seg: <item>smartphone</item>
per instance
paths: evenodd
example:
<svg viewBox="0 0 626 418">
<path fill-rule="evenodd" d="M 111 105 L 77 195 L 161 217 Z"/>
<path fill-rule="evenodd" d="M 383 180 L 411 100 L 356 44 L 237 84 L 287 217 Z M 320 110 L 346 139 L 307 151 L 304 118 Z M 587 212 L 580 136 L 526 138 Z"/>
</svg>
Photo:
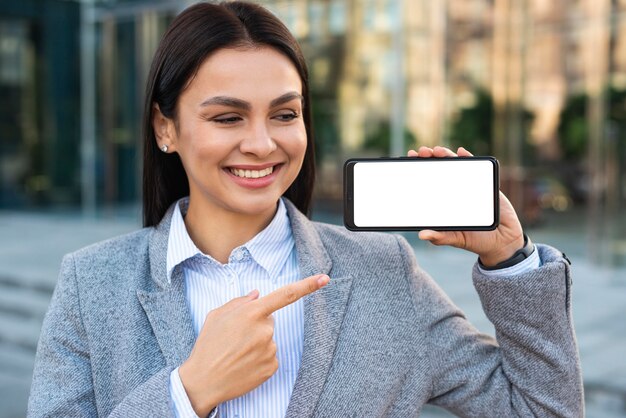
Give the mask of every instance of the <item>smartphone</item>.
<svg viewBox="0 0 626 418">
<path fill-rule="evenodd" d="M 348 159 L 344 165 L 344 225 L 352 231 L 396 231 L 429 229 L 438 230 L 494 230 L 499 224 L 499 165 L 495 157 L 474 157 L 420 158 L 416 157 Z"/>
</svg>

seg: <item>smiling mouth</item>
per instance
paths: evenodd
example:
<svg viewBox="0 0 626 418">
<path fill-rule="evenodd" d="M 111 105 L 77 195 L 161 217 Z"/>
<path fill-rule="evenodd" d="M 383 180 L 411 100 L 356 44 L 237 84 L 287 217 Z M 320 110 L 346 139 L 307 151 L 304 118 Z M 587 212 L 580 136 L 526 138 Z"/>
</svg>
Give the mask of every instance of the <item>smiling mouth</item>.
<svg viewBox="0 0 626 418">
<path fill-rule="evenodd" d="M 229 171 L 234 175 L 238 177 L 245 178 L 261 178 L 265 177 L 269 175 L 274 171 L 274 167 L 270 166 L 262 170 L 248 170 L 233 168 L 229 168 Z"/>
</svg>

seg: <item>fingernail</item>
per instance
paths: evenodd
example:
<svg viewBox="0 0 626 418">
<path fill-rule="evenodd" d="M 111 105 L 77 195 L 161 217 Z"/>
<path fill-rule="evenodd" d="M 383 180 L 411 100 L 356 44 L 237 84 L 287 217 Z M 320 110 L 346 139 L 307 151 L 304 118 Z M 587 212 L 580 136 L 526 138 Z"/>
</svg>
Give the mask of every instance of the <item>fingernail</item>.
<svg viewBox="0 0 626 418">
<path fill-rule="evenodd" d="M 248 297 L 252 299 L 256 298 L 258 295 L 258 290 L 255 289 L 253 290 L 247 294 L 247 298 Z"/>
<path fill-rule="evenodd" d="M 322 275 L 322 276 L 318 278 L 317 282 L 320 287 L 325 286 L 330 280 L 329 276 L 325 275 Z"/>
</svg>

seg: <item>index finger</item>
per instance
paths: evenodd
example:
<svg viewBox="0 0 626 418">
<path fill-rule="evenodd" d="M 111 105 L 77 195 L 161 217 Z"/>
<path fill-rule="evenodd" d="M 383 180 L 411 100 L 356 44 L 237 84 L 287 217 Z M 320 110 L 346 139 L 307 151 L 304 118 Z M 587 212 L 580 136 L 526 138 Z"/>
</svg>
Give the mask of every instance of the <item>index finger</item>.
<svg viewBox="0 0 626 418">
<path fill-rule="evenodd" d="M 330 279 L 327 275 L 315 275 L 284 286 L 257 300 L 252 302 L 258 307 L 259 311 L 262 316 L 268 316 L 280 309 L 295 302 L 305 296 L 319 289 L 327 284 Z"/>
<path fill-rule="evenodd" d="M 457 154 L 460 156 L 472 156 L 474 155 L 463 147 L 459 147 L 457 151 Z"/>
</svg>

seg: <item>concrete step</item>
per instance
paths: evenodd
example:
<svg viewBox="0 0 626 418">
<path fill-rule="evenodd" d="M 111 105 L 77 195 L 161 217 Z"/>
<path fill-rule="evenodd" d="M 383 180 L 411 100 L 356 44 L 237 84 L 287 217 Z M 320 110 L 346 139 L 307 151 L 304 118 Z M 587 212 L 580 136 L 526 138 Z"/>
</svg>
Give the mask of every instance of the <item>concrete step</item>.
<svg viewBox="0 0 626 418">
<path fill-rule="evenodd" d="M 14 346 L 31 352 L 33 356 L 36 349 L 42 324 L 40 318 L 26 318 L 22 316 L 8 313 L 0 315 L 0 344 L 5 344 Z"/>
<path fill-rule="evenodd" d="M 41 289 L 29 287 L 24 287 L 14 281 L 0 278 L 0 315 L 11 314 L 28 318 L 33 318 L 42 321 L 48 307 L 52 293 L 51 289 Z"/>
<path fill-rule="evenodd" d="M 595 384 L 589 382 L 585 382 L 586 414 L 586 418 L 622 418 L 626 417 L 626 394 L 623 389 L 604 382 Z"/>
<path fill-rule="evenodd" d="M 17 376 L 28 376 L 32 375 L 34 364 L 34 355 L 33 351 L 16 346 L 16 345 L 4 342 L 0 344 L 0 370 L 7 374 L 13 374 Z"/>
<path fill-rule="evenodd" d="M 0 287 L 6 287 L 21 288 L 30 289 L 45 294 L 51 295 L 53 291 L 57 281 L 51 280 L 42 280 L 25 279 L 19 276 L 12 275 L 8 275 L 3 272 L 0 275 Z"/>
<path fill-rule="evenodd" d="M 18 376 L 12 373 L 6 373 L 0 368 L 0 389 L 1 399 L 0 418 L 22 418 L 26 416 L 28 398 L 30 389 L 31 379 L 31 375 Z"/>
</svg>

